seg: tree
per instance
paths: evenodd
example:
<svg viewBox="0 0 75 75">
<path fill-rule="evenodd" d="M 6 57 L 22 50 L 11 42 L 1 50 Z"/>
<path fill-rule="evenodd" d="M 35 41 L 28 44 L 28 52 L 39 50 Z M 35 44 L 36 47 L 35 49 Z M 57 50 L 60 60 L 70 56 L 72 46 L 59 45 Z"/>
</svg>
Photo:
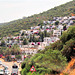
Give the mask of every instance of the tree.
<svg viewBox="0 0 75 75">
<path fill-rule="evenodd" d="M 7 61 L 11 61 L 11 56 L 7 56 Z"/>
<path fill-rule="evenodd" d="M 11 54 L 13 55 L 17 55 L 21 53 L 19 46 L 15 44 L 15 45 L 10 48 Z"/>
<path fill-rule="evenodd" d="M 62 53 L 65 57 L 66 55 L 67 60 L 70 61 L 72 56 L 75 56 L 75 50 L 73 49 L 75 46 L 75 40 L 71 39 L 68 41 L 67 41 L 63 48 Z"/>
<path fill-rule="evenodd" d="M 21 55 L 16 55 L 17 60 L 18 59 L 21 59 Z"/>
<path fill-rule="evenodd" d="M 58 25 L 59 23 L 59 21 L 57 21 L 56 20 L 55 25 Z"/>
<path fill-rule="evenodd" d="M 24 32 L 22 32 L 21 36 L 25 35 L 24 34 Z"/>
<path fill-rule="evenodd" d="M 32 42 L 32 35 L 30 35 L 29 43 L 30 42 Z"/>
<path fill-rule="evenodd" d="M 62 50 L 63 46 L 63 45 L 62 41 L 59 40 L 54 43 L 50 45 L 50 48 L 54 50 L 58 49 L 56 50 Z"/>
<path fill-rule="evenodd" d="M 36 42 L 35 37 L 35 35 L 33 35 L 32 40 L 34 42 Z"/>
<path fill-rule="evenodd" d="M 70 26 L 67 31 L 68 35 L 68 40 L 73 39 L 75 39 L 75 26 Z"/>
<path fill-rule="evenodd" d="M 72 22 L 75 23 L 75 20 Z"/>
<path fill-rule="evenodd" d="M 44 34 L 43 32 L 41 36 L 42 42 L 44 41 Z"/>
<path fill-rule="evenodd" d="M 3 50 L 1 48 L 0 50 L 0 54 L 3 54 Z"/>
<path fill-rule="evenodd" d="M 68 40 L 73 39 L 75 38 L 75 26 L 70 26 L 67 31 L 64 31 L 60 39 L 63 43 L 67 42 Z"/>
<path fill-rule="evenodd" d="M 9 44 L 9 40 L 10 40 L 9 38 L 7 39 L 8 41 Z"/>
<path fill-rule="evenodd" d="M 28 40 L 25 38 L 23 41 L 23 45 L 27 45 L 28 44 Z"/>
<path fill-rule="evenodd" d="M 67 31 L 64 31 L 60 39 L 64 45 L 63 44 L 63 48 L 62 51 L 63 49 L 62 54 L 65 55 L 67 58 L 69 62 L 71 58 L 71 56 L 73 56 L 75 52 L 74 53 L 73 47 L 75 43 L 75 26 L 70 26 Z"/>
<path fill-rule="evenodd" d="M 42 43 L 44 40 L 45 33 L 41 32 L 39 32 L 39 36 L 41 37 L 39 39 Z"/>
<path fill-rule="evenodd" d="M 1 42 L 1 46 L 5 46 L 5 41 L 3 39 Z"/>
<path fill-rule="evenodd" d="M 32 41 L 36 43 L 37 42 L 39 41 L 39 38 L 36 38 L 35 35 L 33 35 L 32 40 Z"/>
<path fill-rule="evenodd" d="M 45 37 L 47 37 L 47 31 L 46 30 L 44 31 Z"/>
<path fill-rule="evenodd" d="M 64 32 L 66 29 L 67 29 L 65 24 L 63 27 Z"/>
<path fill-rule="evenodd" d="M 24 68 L 21 73 L 22 75 L 26 75 L 27 70 Z"/>
<path fill-rule="evenodd" d="M 40 27 L 42 30 L 42 25 Z"/>
<path fill-rule="evenodd" d="M 60 39 L 64 44 L 68 39 L 68 35 L 66 31 L 64 33 L 63 31 L 62 37 L 61 35 Z"/>
</svg>

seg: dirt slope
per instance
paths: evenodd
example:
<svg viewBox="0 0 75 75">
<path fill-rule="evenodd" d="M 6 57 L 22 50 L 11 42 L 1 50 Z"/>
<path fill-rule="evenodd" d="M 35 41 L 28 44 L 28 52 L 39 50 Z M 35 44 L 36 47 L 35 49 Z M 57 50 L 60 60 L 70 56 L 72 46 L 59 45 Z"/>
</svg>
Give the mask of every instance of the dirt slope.
<svg viewBox="0 0 75 75">
<path fill-rule="evenodd" d="M 59 74 L 62 75 L 75 75 L 75 58 L 72 58 L 70 62 L 69 62 L 67 67 L 66 68 L 63 72 L 64 73 Z"/>
</svg>

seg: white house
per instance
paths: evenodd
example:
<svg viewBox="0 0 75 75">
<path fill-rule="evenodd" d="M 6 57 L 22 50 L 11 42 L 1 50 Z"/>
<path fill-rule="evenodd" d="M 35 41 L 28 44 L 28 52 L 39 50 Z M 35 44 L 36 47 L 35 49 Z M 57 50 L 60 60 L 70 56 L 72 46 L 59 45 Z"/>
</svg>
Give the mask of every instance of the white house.
<svg viewBox="0 0 75 75">
<path fill-rule="evenodd" d="M 63 25 L 58 25 L 58 30 L 63 30 Z"/>
<path fill-rule="evenodd" d="M 58 37 L 62 36 L 61 35 L 61 30 L 53 30 L 53 36 Z"/>
<path fill-rule="evenodd" d="M 26 31 L 26 30 L 21 30 L 20 32 L 20 36 L 23 32 L 25 35 Z"/>
<path fill-rule="evenodd" d="M 39 33 L 39 30 L 33 30 L 33 32 L 31 33 L 35 34 Z"/>
<path fill-rule="evenodd" d="M 50 43 L 53 43 L 58 40 L 60 39 L 57 37 L 46 37 L 45 36 L 44 41 L 47 47 Z"/>
<path fill-rule="evenodd" d="M 65 20 L 69 18 L 66 16 L 62 18 Z"/>
<path fill-rule="evenodd" d="M 51 38 L 49 37 L 45 37 L 44 39 L 44 43 L 45 42 L 49 43 L 51 40 Z"/>
<path fill-rule="evenodd" d="M 72 20 L 75 20 L 75 16 L 72 16 Z"/>
<path fill-rule="evenodd" d="M 57 26 L 54 25 L 53 24 L 51 28 L 53 29 Z"/>
<path fill-rule="evenodd" d="M 25 53 L 27 55 L 36 54 L 37 53 L 37 49 L 35 48 L 20 48 L 22 53 Z"/>
<path fill-rule="evenodd" d="M 41 27 L 39 26 L 35 26 L 34 30 L 35 29 L 39 29 Z"/>
</svg>

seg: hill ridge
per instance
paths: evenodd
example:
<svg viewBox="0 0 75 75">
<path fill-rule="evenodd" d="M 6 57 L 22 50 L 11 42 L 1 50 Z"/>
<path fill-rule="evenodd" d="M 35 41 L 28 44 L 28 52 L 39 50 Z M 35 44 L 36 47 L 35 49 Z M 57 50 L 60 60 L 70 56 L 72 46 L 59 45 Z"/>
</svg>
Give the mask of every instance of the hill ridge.
<svg viewBox="0 0 75 75">
<path fill-rule="evenodd" d="M 70 1 L 72 2 L 69 2 L 65 4 L 55 7 L 49 10 L 42 13 L 33 15 L 26 18 L 21 19 L 9 22 L 2 25 L 0 25 L 0 30 L 1 34 L 0 32 L 0 37 L 6 36 L 11 34 L 14 35 L 18 35 L 18 34 L 21 29 L 25 29 L 25 30 L 30 28 L 31 26 L 35 26 L 39 24 L 43 23 L 43 20 L 52 20 L 53 17 L 60 16 L 67 16 L 72 14 L 70 13 L 75 13 L 75 1 Z"/>
</svg>

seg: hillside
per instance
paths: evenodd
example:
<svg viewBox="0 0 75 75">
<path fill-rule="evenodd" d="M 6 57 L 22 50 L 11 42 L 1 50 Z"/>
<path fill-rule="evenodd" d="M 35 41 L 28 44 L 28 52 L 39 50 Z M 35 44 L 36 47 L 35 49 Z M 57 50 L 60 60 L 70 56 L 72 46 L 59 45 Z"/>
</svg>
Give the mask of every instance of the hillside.
<svg viewBox="0 0 75 75">
<path fill-rule="evenodd" d="M 61 37 L 60 40 L 56 41 L 55 43 L 49 45 L 49 46 L 45 47 L 45 49 L 41 51 L 40 49 L 37 54 L 34 55 L 34 56 L 32 56 L 30 59 L 28 58 L 25 59 L 25 61 L 23 62 L 21 67 L 22 67 L 22 72 L 21 72 L 21 75 L 31 75 L 31 72 L 29 71 L 32 66 L 34 66 L 36 70 L 37 71 L 32 73 L 32 75 L 45 75 L 45 74 L 49 74 L 49 75 L 52 74 L 52 75 L 55 75 L 58 74 L 58 75 L 62 72 L 63 72 L 65 68 L 67 69 L 65 71 L 63 75 L 67 75 L 67 74 L 69 71 L 72 71 L 73 74 L 73 70 L 75 70 L 75 58 L 74 57 L 75 57 L 75 34 L 74 34 L 75 33 L 75 26 L 70 26 L 67 31 L 64 31 Z M 67 66 L 67 63 L 71 60 L 71 63 L 68 64 L 68 66 Z M 74 59 L 71 60 L 71 58 L 74 58 Z M 72 75 L 72 74 L 69 74 L 69 75 Z M 66 66 L 68 67 L 66 68 Z M 69 69 L 71 69 L 69 70 Z M 73 61 L 73 62 L 72 62 Z M 74 75 L 74 74 L 73 75 Z"/>
<path fill-rule="evenodd" d="M 11 21 L 11 22 L 0 25 L 0 37 L 6 36 L 11 34 L 14 35 L 18 35 L 19 31 L 23 29 L 28 29 L 32 26 L 34 26 L 42 23 L 44 19 L 45 20 L 52 20 L 52 17 L 57 16 L 68 16 L 66 15 L 70 16 L 72 14 L 70 13 L 75 13 L 75 1 L 70 1 L 72 2 L 69 2 L 65 4 L 55 7 L 49 10 L 42 13 L 33 15 L 26 18 L 20 19 L 13 21 Z"/>
</svg>

